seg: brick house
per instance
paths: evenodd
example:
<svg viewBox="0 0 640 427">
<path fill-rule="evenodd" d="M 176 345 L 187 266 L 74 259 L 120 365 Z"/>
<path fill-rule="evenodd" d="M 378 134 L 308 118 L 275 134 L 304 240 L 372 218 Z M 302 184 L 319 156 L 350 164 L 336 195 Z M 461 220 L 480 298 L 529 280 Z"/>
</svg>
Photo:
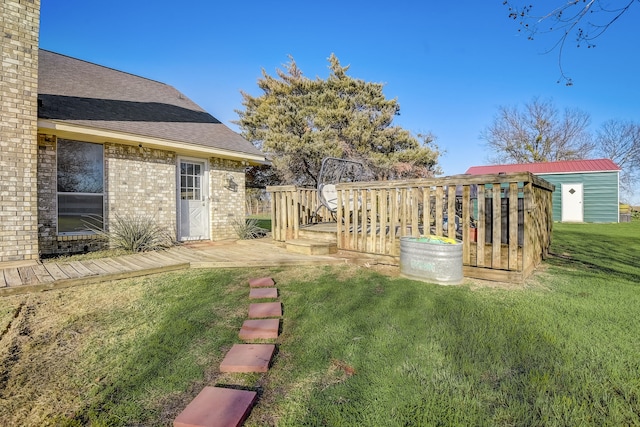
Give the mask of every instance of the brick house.
<svg viewBox="0 0 640 427">
<path fill-rule="evenodd" d="M 113 216 L 150 216 L 174 232 L 177 240 L 217 240 L 235 237 L 233 222 L 244 219 L 244 199 L 245 167 L 266 162 L 264 155 L 251 144 L 169 85 L 38 48 L 39 0 L 2 0 L 2 32 L 4 36 L 0 96 L 2 100 L 2 119 L 0 127 L 0 262 L 32 260 L 44 255 L 78 252 L 96 249 L 101 245 L 86 223 L 107 229 Z"/>
</svg>

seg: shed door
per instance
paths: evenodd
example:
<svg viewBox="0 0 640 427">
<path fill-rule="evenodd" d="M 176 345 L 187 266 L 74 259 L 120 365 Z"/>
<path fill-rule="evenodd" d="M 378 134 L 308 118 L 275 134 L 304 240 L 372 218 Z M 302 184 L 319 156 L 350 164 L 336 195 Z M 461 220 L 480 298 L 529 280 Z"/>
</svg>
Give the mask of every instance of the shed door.
<svg viewBox="0 0 640 427">
<path fill-rule="evenodd" d="M 178 232 L 179 240 L 200 240 L 209 238 L 208 215 L 208 200 L 206 188 L 205 169 L 205 162 L 186 160 L 180 160 L 179 164 L 178 179 L 179 228 Z"/>
<path fill-rule="evenodd" d="M 583 222 L 583 183 L 571 184 L 563 184 L 561 186 L 561 196 L 562 198 L 561 207 L 562 222 Z"/>
</svg>

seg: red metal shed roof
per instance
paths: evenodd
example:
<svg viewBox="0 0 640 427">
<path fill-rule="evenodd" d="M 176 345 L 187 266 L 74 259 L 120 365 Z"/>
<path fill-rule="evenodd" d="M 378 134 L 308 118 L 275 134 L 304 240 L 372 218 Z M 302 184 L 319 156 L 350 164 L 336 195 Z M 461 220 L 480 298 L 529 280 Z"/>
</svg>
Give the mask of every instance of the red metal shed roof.
<svg viewBox="0 0 640 427">
<path fill-rule="evenodd" d="M 475 175 L 505 173 L 528 172 L 535 174 L 546 174 L 561 173 L 584 172 L 620 171 L 620 167 L 609 159 L 592 159 L 590 160 L 579 160 L 518 164 L 479 166 L 470 167 L 465 173 Z"/>
</svg>

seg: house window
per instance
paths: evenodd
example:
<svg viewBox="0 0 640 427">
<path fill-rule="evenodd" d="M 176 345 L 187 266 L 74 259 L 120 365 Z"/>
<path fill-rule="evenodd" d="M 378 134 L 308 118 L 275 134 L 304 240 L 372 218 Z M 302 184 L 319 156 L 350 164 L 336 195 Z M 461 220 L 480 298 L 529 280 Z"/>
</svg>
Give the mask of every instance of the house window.
<svg viewBox="0 0 640 427">
<path fill-rule="evenodd" d="M 84 234 L 103 229 L 103 205 L 104 177 L 103 146 L 99 144 L 64 140 L 58 140 L 57 151 L 57 190 L 58 212 L 58 234 Z"/>
</svg>

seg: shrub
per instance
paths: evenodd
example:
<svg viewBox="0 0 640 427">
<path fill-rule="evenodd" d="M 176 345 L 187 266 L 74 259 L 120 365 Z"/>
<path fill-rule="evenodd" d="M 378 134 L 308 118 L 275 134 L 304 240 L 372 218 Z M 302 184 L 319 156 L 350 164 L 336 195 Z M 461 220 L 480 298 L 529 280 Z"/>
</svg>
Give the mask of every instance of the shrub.
<svg viewBox="0 0 640 427">
<path fill-rule="evenodd" d="M 171 234 L 167 228 L 158 224 L 154 218 L 147 216 L 120 216 L 116 214 L 109 222 L 109 231 L 93 230 L 107 239 L 112 249 L 123 249 L 127 251 L 136 252 L 155 250 L 169 247 L 173 245 L 174 241 Z"/>
<path fill-rule="evenodd" d="M 236 219 L 232 222 L 232 226 L 234 230 L 239 238 L 245 240 L 249 239 L 253 239 L 265 236 L 268 231 L 258 226 L 258 219 L 254 218 L 249 219 L 241 219 L 243 220 Z"/>
</svg>

